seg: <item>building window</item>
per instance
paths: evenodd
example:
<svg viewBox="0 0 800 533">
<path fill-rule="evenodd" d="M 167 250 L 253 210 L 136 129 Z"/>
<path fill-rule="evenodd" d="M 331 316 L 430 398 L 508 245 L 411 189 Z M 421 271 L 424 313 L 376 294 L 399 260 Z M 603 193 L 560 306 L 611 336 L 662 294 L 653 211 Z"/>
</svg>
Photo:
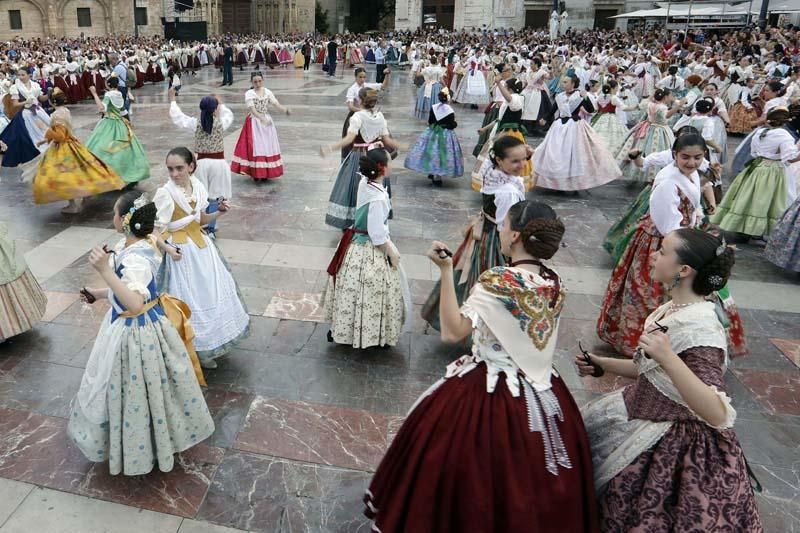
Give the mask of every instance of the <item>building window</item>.
<svg viewBox="0 0 800 533">
<path fill-rule="evenodd" d="M 77 8 L 77 17 L 78 27 L 92 27 L 90 8 Z"/>
<path fill-rule="evenodd" d="M 10 29 L 15 30 L 21 30 L 22 26 L 21 11 L 19 10 L 8 10 L 9 17 L 9 21 Z"/>
<path fill-rule="evenodd" d="M 135 7 L 135 24 L 138 26 L 148 26 L 148 16 L 146 7 Z"/>
</svg>

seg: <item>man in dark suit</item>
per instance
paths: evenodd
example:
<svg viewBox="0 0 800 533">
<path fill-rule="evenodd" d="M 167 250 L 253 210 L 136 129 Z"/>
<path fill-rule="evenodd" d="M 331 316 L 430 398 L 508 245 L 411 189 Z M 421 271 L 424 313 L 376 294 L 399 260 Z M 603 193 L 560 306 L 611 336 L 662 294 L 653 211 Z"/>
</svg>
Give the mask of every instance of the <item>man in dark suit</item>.
<svg viewBox="0 0 800 533">
<path fill-rule="evenodd" d="M 232 85 L 232 80 L 233 56 L 234 52 L 230 41 L 227 41 L 223 50 L 223 79 L 222 86 L 228 85 Z"/>
<path fill-rule="evenodd" d="M 333 77 L 335 74 L 337 59 L 338 48 L 338 44 L 336 40 L 332 38 L 327 44 L 327 52 L 328 72 L 328 76 Z"/>
</svg>

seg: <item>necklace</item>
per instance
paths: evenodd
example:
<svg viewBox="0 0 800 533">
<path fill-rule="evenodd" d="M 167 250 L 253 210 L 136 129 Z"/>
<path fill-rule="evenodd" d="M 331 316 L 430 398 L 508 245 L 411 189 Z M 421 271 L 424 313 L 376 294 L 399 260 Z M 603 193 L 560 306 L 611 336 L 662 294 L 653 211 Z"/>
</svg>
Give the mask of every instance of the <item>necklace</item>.
<svg viewBox="0 0 800 533">
<path fill-rule="evenodd" d="M 705 302 L 707 300 L 700 300 L 698 301 L 690 302 L 682 304 L 676 304 L 673 302 L 671 302 L 671 309 L 679 309 L 688 307 L 696 304 Z"/>
</svg>

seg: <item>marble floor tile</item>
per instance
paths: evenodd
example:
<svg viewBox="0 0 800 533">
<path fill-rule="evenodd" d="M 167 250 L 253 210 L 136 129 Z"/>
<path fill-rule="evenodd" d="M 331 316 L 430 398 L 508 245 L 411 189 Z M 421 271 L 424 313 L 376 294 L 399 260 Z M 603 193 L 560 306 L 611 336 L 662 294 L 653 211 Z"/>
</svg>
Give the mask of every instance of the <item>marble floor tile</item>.
<svg viewBox="0 0 800 533">
<path fill-rule="evenodd" d="M 35 486 L 30 484 L 12 480 L 0 478 L 0 530 L 2 530 L 2 525 L 33 490 Z"/>
<path fill-rule="evenodd" d="M 219 238 L 216 242 L 227 261 L 233 263 L 260 264 L 271 247 L 271 243 L 258 242 L 247 240 L 239 240 L 223 238 Z"/>
<path fill-rule="evenodd" d="M 751 392 L 754 398 L 769 411 L 776 414 L 800 415 L 800 395 L 798 391 L 800 387 L 800 374 L 792 374 L 776 373 L 745 369 L 733 370 L 737 377 Z"/>
<path fill-rule="evenodd" d="M 277 291 L 272 297 L 263 315 L 269 317 L 281 319 L 295 320 L 313 322 L 325 322 L 324 309 L 321 299 L 323 294 L 299 293 L 284 291 Z"/>
<path fill-rule="evenodd" d="M 67 293 L 61 292 L 45 291 L 47 299 L 47 306 L 46 311 L 41 320 L 44 322 L 48 322 L 53 320 L 75 302 L 79 299 L 79 295 L 76 293 Z"/>
<path fill-rule="evenodd" d="M 36 487 L 2 527 L 3 533 L 110 533 L 140 533 L 144 531 L 151 533 L 176 533 L 181 523 L 180 517 L 163 514 L 93 499 L 82 496 Z"/>
<path fill-rule="evenodd" d="M 83 372 L 82 368 L 29 359 L 18 363 L 15 368 L 0 381 L 0 404 L 4 407 L 33 411 L 52 416 L 67 418 L 69 411 L 69 406 L 79 388 Z"/>
<path fill-rule="evenodd" d="M 583 389 L 590 392 L 605 394 L 625 387 L 634 382 L 631 379 L 607 373 L 600 378 L 596 378 L 589 376 L 585 376 L 580 378 L 584 386 Z"/>
<path fill-rule="evenodd" d="M 769 339 L 792 363 L 798 367 L 800 367 L 800 340 L 776 339 Z"/>
<path fill-rule="evenodd" d="M 263 259 L 261 264 L 265 266 L 290 267 L 317 270 L 326 270 L 336 249 L 288 244 L 274 244 Z"/>
<path fill-rule="evenodd" d="M 230 451 L 226 455 L 219 467 L 210 489 L 197 518 L 230 527 L 265 533 L 288 533 L 300 531 L 342 533 L 368 533 L 371 527 L 361 513 L 362 506 L 361 499 L 370 479 L 367 473 Z"/>
<path fill-rule="evenodd" d="M 210 446 L 215 446 L 221 448 L 232 448 L 249 410 L 254 396 L 246 393 L 240 393 L 214 387 L 203 390 L 205 399 L 215 424 L 215 433 L 208 439 L 204 443 Z"/>
<path fill-rule="evenodd" d="M 195 516 L 204 498 L 216 470 L 224 455 L 224 449 L 208 446 L 202 443 L 175 456 L 175 464 L 172 472 L 160 472 L 157 467 L 151 473 L 141 476 L 110 476 L 107 463 L 96 463 L 87 473 L 75 492 L 93 498 L 188 518 Z"/>
<path fill-rule="evenodd" d="M 60 490 L 75 491 L 93 465 L 82 454 L 72 443 L 66 433 L 66 420 L 25 411 L 0 408 L 0 478 L 12 479 Z"/>
<path fill-rule="evenodd" d="M 800 506 L 793 501 L 788 501 L 780 499 L 765 497 L 758 494 L 757 499 L 759 514 L 765 532 L 795 533 L 800 532 Z"/>
<path fill-rule="evenodd" d="M 221 526 L 209 523 L 186 518 L 183 521 L 177 533 L 247 533 L 242 530 Z"/>
<path fill-rule="evenodd" d="M 394 417 L 358 410 L 335 407 L 321 404 L 257 397 L 253 402 L 244 424 L 238 436 L 235 446 L 239 450 L 306 462 L 359 470 L 374 471 L 388 446 L 388 431 Z"/>
</svg>

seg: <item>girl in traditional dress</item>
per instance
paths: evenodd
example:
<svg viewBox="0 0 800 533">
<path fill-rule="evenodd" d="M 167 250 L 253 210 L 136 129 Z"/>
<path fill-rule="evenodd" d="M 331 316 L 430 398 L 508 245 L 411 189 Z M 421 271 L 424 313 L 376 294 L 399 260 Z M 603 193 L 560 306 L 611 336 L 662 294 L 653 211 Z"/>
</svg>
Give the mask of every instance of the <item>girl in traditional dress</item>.
<svg viewBox="0 0 800 533">
<path fill-rule="evenodd" d="M 432 106 L 429 112 L 428 127 L 417 139 L 405 159 L 404 166 L 408 169 L 427 174 L 433 186 L 442 187 L 442 176 L 459 177 L 463 175 L 464 170 L 462 149 L 455 131 L 457 124 L 453 108 L 449 105 L 450 97 L 449 89 L 445 88 L 438 93 L 438 103 Z"/>
<path fill-rule="evenodd" d="M 669 90 L 660 88 L 655 90 L 651 101 L 641 103 L 646 109 L 647 116 L 631 130 L 617 152 L 615 157 L 620 164 L 624 178 L 629 181 L 646 183 L 652 181 L 656 173 L 654 170 L 644 171 L 633 164 L 627 155 L 632 151 L 638 151 L 645 154 L 663 151 L 671 148 L 675 138 L 672 130 L 668 124 L 668 119 L 680 110 L 679 104 L 669 108 L 674 99 Z"/>
<path fill-rule="evenodd" d="M 476 160 L 471 177 L 473 190 L 480 192 L 482 187 L 484 172 L 489 169 L 491 165 L 483 165 L 489 157 L 489 150 L 498 135 L 509 135 L 517 138 L 524 144 L 526 131 L 520 122 L 524 106 L 524 99 L 521 93 L 523 87 L 521 81 L 513 78 L 498 83 L 497 87 L 503 98 L 496 120 L 486 125 L 479 133 L 484 134 L 483 130 L 490 130 L 487 142 Z M 527 162 L 519 175 L 524 179 L 526 191 L 532 189 L 535 185 L 532 175 L 531 162 Z"/>
<path fill-rule="evenodd" d="M 365 153 L 371 144 L 379 142 L 387 148 L 396 150 L 399 146 L 390 136 L 387 123 L 382 113 L 376 110 L 378 99 L 378 91 L 363 86 L 359 92 L 362 109 L 353 114 L 350 120 L 347 135 L 338 142 L 328 147 L 321 147 L 320 155 L 324 157 L 332 151 L 351 144 L 353 147 L 350 153 L 341 164 L 330 197 L 325 220 L 326 224 L 342 229 L 352 226 L 355 220 L 358 187 L 360 182 L 358 175 L 360 157 Z M 387 178 L 385 184 L 391 198 L 391 191 Z"/>
<path fill-rule="evenodd" d="M 487 143 L 491 146 L 489 139 L 492 129 L 491 125 L 496 122 L 501 106 L 506 100 L 500 88 L 505 82 L 513 77 L 513 67 L 504 63 L 500 63 L 494 67 L 500 75 L 496 77 L 491 89 L 492 101 L 485 109 L 481 127 L 478 131 L 479 135 L 478 140 L 473 150 L 473 154 L 476 158 L 480 155 Z"/>
<path fill-rule="evenodd" d="M 16 247 L 14 240 L 9 236 L 8 227 L 0 221 L 0 308 L 4 309 L 0 316 L 0 344 L 7 339 L 30 330 L 44 315 L 47 305 L 47 299 L 39 284 L 27 265 L 23 256 L 22 250 Z"/>
<path fill-rule="evenodd" d="M 727 160 L 727 129 L 730 125 L 730 119 L 726 105 L 718 95 L 718 86 L 713 83 L 706 83 L 703 89 L 703 97 L 711 98 L 714 102 L 714 108 L 712 112 L 712 119 L 714 123 L 714 141 L 722 150 L 719 155 L 721 164 L 724 164 Z"/>
<path fill-rule="evenodd" d="M 474 54 L 467 59 L 467 70 L 461 81 L 455 94 L 453 100 L 458 103 L 471 105 L 472 108 L 477 109 L 479 105 L 485 105 L 489 103 L 490 97 L 487 82 L 484 72 L 487 68 L 483 58 Z"/>
<path fill-rule="evenodd" d="M 155 277 L 161 258 L 147 237 L 153 232 L 156 215 L 156 205 L 137 199 L 139 193 L 129 192 L 118 200 L 114 208 L 114 228 L 126 236 L 110 254 L 105 250 L 95 246 L 88 260 L 109 287 L 82 289 L 82 298 L 87 304 L 106 297 L 111 305 L 102 323 L 87 364 L 77 396 L 73 401 L 67 430 L 74 443 L 91 462 L 108 462 L 110 475 L 146 475 L 157 465 L 161 472 L 170 472 L 174 465 L 174 455 L 199 443 L 213 434 L 214 424 L 200 388 L 203 373 L 193 365 L 189 314 L 184 304 L 157 292 Z"/>
<path fill-rule="evenodd" d="M 649 201 L 649 210 L 640 220 L 611 276 L 602 304 L 597 324 L 597 335 L 619 353 L 631 358 L 635 352 L 644 321 L 650 313 L 664 303 L 666 296 L 664 289 L 654 278 L 655 253 L 659 248 L 665 234 L 682 227 L 697 228 L 703 221 L 701 202 L 702 189 L 698 171 L 703 163 L 706 153 L 705 141 L 699 134 L 688 134 L 678 137 L 673 148 L 674 164 L 666 166 L 656 176 Z M 727 317 L 731 350 L 736 356 L 747 353 L 741 319 L 729 294 L 725 290 L 722 295 L 717 295 Z"/>
<path fill-rule="evenodd" d="M 548 71 L 542 67 L 542 60 L 535 56 L 530 62 L 530 67 L 524 79 L 525 87 L 522 93 L 525 104 L 521 118 L 522 123 L 530 134 L 544 131 L 553 114 L 553 108 L 548 89 L 545 82 L 552 77 Z"/>
<path fill-rule="evenodd" d="M 271 91 L 263 86 L 263 76 L 259 71 L 251 73 L 251 81 L 253 88 L 248 90 L 245 95 L 245 102 L 248 108 L 248 113 L 235 148 L 231 168 L 234 173 L 248 175 L 255 181 L 273 179 L 278 178 L 283 175 L 283 165 L 276 129 L 268 107 L 272 105 L 287 115 L 291 114 L 290 109 L 281 105 Z"/>
<path fill-rule="evenodd" d="M 32 161 L 47 149 L 45 145 L 36 143 L 43 140 L 50 123 L 50 118 L 40 105 L 48 99 L 48 95 L 42 95 L 41 89 L 38 84 L 31 81 L 28 71 L 20 68 L 17 72 L 17 78 L 9 90 L 9 104 L 11 121 L 0 135 L 0 140 L 7 146 L 2 162 L 2 167 L 15 167 Z"/>
<path fill-rule="evenodd" d="M 731 122 L 727 132 L 732 133 L 746 134 L 752 131 L 753 125 L 758 119 L 759 115 L 758 111 L 753 104 L 753 96 L 752 92 L 755 85 L 755 79 L 749 78 L 744 81 L 744 85 L 741 90 L 739 96 L 739 100 L 732 104 L 730 115 Z"/>
<path fill-rule="evenodd" d="M 675 125 L 676 129 L 686 126 L 691 126 L 699 132 L 704 139 L 708 148 L 711 162 L 716 163 L 720 162 L 722 147 L 717 145 L 714 137 L 715 131 L 715 126 L 712 114 L 714 105 L 714 100 L 710 98 L 704 97 L 696 101 L 693 113 L 680 119 Z"/>
<path fill-rule="evenodd" d="M 363 87 L 376 90 L 385 90 L 388 86 L 390 78 L 389 76 L 391 72 L 388 68 L 385 71 L 385 77 L 383 83 L 371 83 L 367 82 L 367 71 L 362 67 L 357 67 L 354 71 L 355 82 L 348 89 L 346 96 L 346 103 L 348 110 L 348 114 L 344 122 L 342 132 L 342 138 L 346 137 L 348 132 L 350 120 L 353 114 L 362 109 L 359 94 Z M 341 150 L 341 159 L 344 160 L 352 149 L 352 145 L 346 145 Z"/>
<path fill-rule="evenodd" d="M 490 158 L 486 160 L 481 190 L 483 203 L 482 211 L 466 225 L 463 232 L 464 239 L 453 256 L 455 288 L 459 306 L 463 302 L 483 271 L 503 265 L 507 262 L 501 251 L 498 232 L 511 206 L 525 199 L 525 181 L 520 175 L 530 160 L 534 150 L 518 138 L 511 136 L 502 136 L 493 142 Z M 422 316 L 434 329 L 440 330 L 439 315 L 439 301 L 440 291 L 437 283 L 423 307 Z"/>
<path fill-rule="evenodd" d="M 422 73 L 424 80 L 423 84 L 418 90 L 415 105 L 414 115 L 417 119 L 426 120 L 429 118 L 432 102 L 437 99 L 440 92 L 443 86 L 441 81 L 445 72 L 444 68 L 437 64 L 432 64 L 422 69 Z"/>
<path fill-rule="evenodd" d="M 592 449 L 595 485 L 600 498 L 601 528 L 605 531 L 731 531 L 755 533 L 763 531 L 743 452 L 733 429 L 736 416 L 724 378 L 728 363 L 726 335 L 714 305 L 707 297 L 725 286 L 734 263 L 734 251 L 717 237 L 696 229 L 684 228 L 670 232 L 663 240 L 653 265 L 654 280 L 667 286 L 671 300 L 655 309 L 643 324 L 634 361 L 589 355 L 575 357 L 581 376 L 598 375 L 599 370 L 633 379 L 635 383 L 595 400 L 582 409 Z"/>
<path fill-rule="evenodd" d="M 565 227 L 548 205 L 522 201 L 509 209 L 500 233 L 501 251 L 512 259 L 508 266 L 495 267 L 483 272 L 466 302 L 459 309 L 453 261 L 445 244 L 435 241 L 428 255 L 441 271 L 440 313 L 442 318 L 442 341 L 453 343 L 472 337 L 472 351 L 447 366 L 445 376 L 430 387 L 415 403 L 381 462 L 364 497 L 366 515 L 374 521 L 373 530 L 388 533 L 407 531 L 469 532 L 484 533 L 502 531 L 599 532 L 597 506 L 593 490 L 592 457 L 580 411 L 562 379 L 552 368 L 565 292 L 560 276 L 544 263 L 558 251 Z"/>
<path fill-rule="evenodd" d="M 534 181 L 538 186 L 550 189 L 565 191 L 574 191 L 592 188 L 611 182 L 621 176 L 618 165 L 611 154 L 589 124 L 580 118 L 580 109 L 591 108 L 585 91 L 579 91 L 579 79 L 574 75 L 562 77 L 563 92 L 556 95 L 556 106 L 555 119 L 544 140 L 536 149 L 533 158 Z"/>
<path fill-rule="evenodd" d="M 221 202 L 232 197 L 230 166 L 225 159 L 224 148 L 224 133 L 233 123 L 233 114 L 228 107 L 223 104 L 219 96 L 206 96 L 200 100 L 200 119 L 183 114 L 176 101 L 176 93 L 170 90 L 170 117 L 175 125 L 194 132 L 195 140 L 195 151 L 197 164 L 194 176 L 201 182 L 208 192 L 209 202 L 206 212 L 212 213 L 217 211 Z M 216 220 L 212 220 L 206 227 L 206 232 L 213 238 L 216 234 Z"/>
<path fill-rule="evenodd" d="M 98 123 L 85 143 L 86 148 L 111 168 L 130 186 L 150 177 L 150 165 L 143 148 L 133 130 L 129 121 L 123 117 L 124 107 L 124 99 L 118 89 L 119 79 L 113 76 L 107 80 L 108 90 L 101 101 L 94 88 L 90 86 L 90 91 L 103 117 Z"/>
<path fill-rule="evenodd" d="M 327 320 L 332 324 L 328 337 L 329 341 L 361 348 L 394 346 L 398 343 L 405 318 L 410 320 L 411 312 L 410 291 L 400 263 L 400 255 L 389 234 L 388 219 L 391 208 L 388 192 L 383 185 L 384 177 L 390 173 L 390 156 L 383 147 L 370 150 L 359 159 L 359 182 L 355 220 L 354 225 L 346 230 L 328 269 L 330 277 L 324 297 Z"/>
<path fill-rule="evenodd" d="M 33 180 L 33 195 L 35 203 L 40 204 L 64 200 L 70 201 L 61 213 L 69 214 L 79 213 L 82 209 L 83 198 L 122 188 L 126 185 L 117 173 L 92 153 L 72 134 L 71 115 L 66 106 L 66 97 L 60 89 L 54 89 L 51 101 L 56 109 L 51 116 L 50 126 L 40 144 L 50 144 L 40 160 Z"/>
<path fill-rule="evenodd" d="M 610 80 L 602 88 L 602 92 L 597 101 L 598 106 L 597 113 L 592 117 L 591 124 L 598 136 L 604 143 L 610 153 L 615 154 L 626 139 L 628 132 L 623 102 L 617 97 L 618 85 L 616 81 Z"/>
<path fill-rule="evenodd" d="M 293 56 L 289 50 L 289 46 L 286 42 L 280 45 L 280 50 L 278 56 L 278 60 L 282 67 L 287 67 L 285 66 L 293 62 Z"/>
<path fill-rule="evenodd" d="M 767 117 L 767 126 L 760 128 L 754 132 L 751 142 L 751 154 L 754 158 L 742 172 L 738 174 L 728 189 L 711 221 L 725 231 L 739 233 L 754 237 L 767 237 L 796 197 L 796 189 L 792 174 L 787 172 L 786 166 L 800 160 L 800 152 L 793 137 L 783 127 L 790 119 L 789 111 L 783 107 L 776 107 L 770 111 Z"/>
<path fill-rule="evenodd" d="M 227 201 L 221 201 L 217 212 L 207 213 L 208 193 L 200 181 L 193 175 L 197 167 L 193 155 L 185 146 L 169 151 L 166 162 L 171 179 L 155 192 L 154 201 L 158 211 L 156 225 L 164 242 L 168 241 L 180 248 L 180 259 L 171 255 L 165 257 L 159 277 L 159 285 L 167 292 L 184 301 L 192 311 L 192 324 L 196 334 L 195 346 L 202 365 L 206 368 L 217 368 L 215 359 L 225 354 L 239 341 L 249 334 L 249 318 L 232 274 L 213 241 L 202 231 L 201 226 L 214 220 L 229 209 Z"/>
</svg>

